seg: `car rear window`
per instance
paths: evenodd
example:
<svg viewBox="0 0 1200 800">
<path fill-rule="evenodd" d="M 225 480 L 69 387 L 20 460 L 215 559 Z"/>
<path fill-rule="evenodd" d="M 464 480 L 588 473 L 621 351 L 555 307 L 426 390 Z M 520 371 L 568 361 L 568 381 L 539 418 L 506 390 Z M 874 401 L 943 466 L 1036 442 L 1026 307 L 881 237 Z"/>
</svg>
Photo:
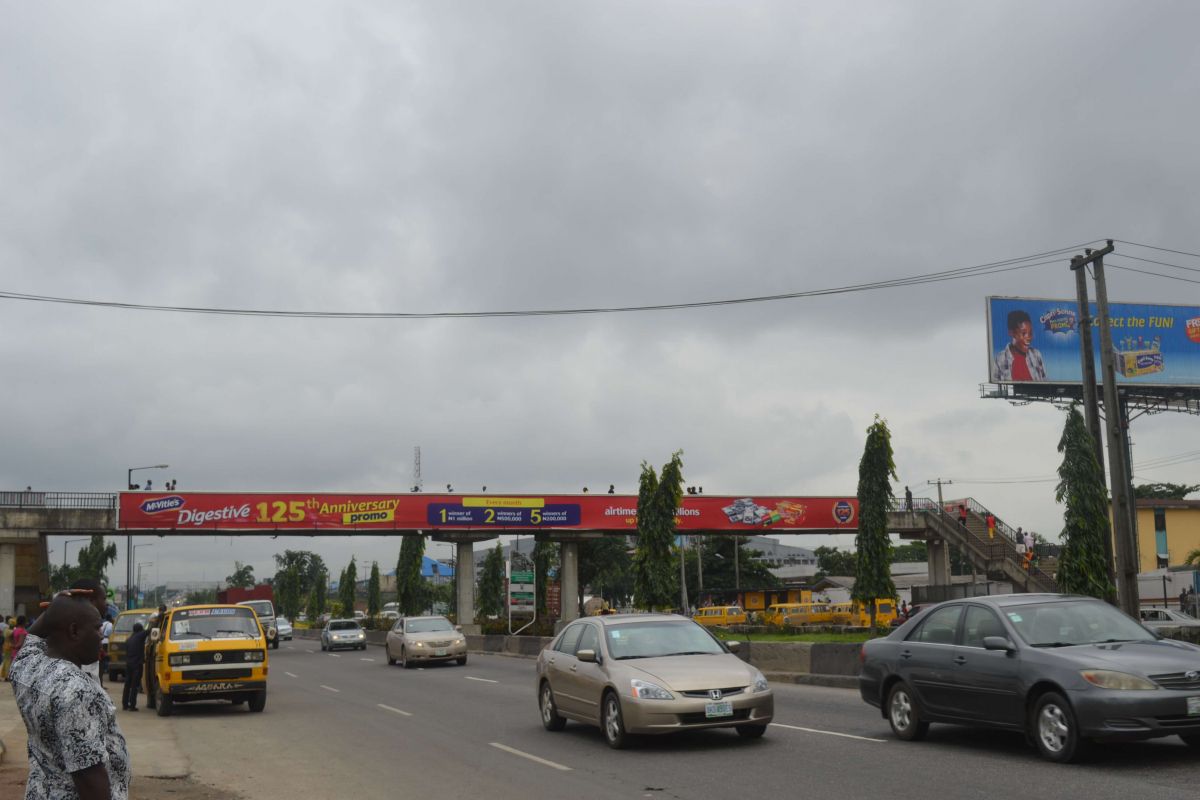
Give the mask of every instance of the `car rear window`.
<svg viewBox="0 0 1200 800">
<path fill-rule="evenodd" d="M 335 621 L 330 623 L 329 626 L 330 630 L 355 630 L 360 628 L 357 622 L 346 620 L 342 621 Z"/>
</svg>

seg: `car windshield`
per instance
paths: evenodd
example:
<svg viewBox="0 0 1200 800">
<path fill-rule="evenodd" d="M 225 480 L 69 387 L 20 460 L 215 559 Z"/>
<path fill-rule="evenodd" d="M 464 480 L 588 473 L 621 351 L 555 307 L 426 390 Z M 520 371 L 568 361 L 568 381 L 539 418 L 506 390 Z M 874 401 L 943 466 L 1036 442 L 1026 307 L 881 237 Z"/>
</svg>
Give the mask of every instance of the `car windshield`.
<svg viewBox="0 0 1200 800">
<path fill-rule="evenodd" d="M 1157 638 L 1141 625 L 1113 607 L 1101 601 L 1081 599 L 1010 607 L 1003 611 L 1023 640 L 1033 647 L 1053 647 L 1127 641 L 1152 641 Z"/>
<path fill-rule="evenodd" d="M 131 633 L 133 629 L 134 624 L 140 623 L 145 627 L 150 616 L 149 612 L 144 614 L 121 614 L 116 621 L 114 625 L 114 632 L 119 633 Z"/>
<path fill-rule="evenodd" d="M 350 620 L 331 621 L 328 629 L 335 631 L 358 630 L 359 626 L 357 622 Z"/>
<path fill-rule="evenodd" d="M 452 631 L 453 627 L 446 618 L 432 617 L 430 618 L 419 618 L 406 621 L 406 632 L 412 633 Z"/>
<path fill-rule="evenodd" d="M 170 638 L 174 640 L 203 639 L 260 638 L 261 634 L 258 621 L 251 610 L 247 608 L 201 608 L 175 611 L 170 620 Z"/>
<path fill-rule="evenodd" d="M 720 654 L 725 652 L 723 646 L 703 628 L 691 621 L 679 620 L 661 620 L 605 626 L 609 654 L 616 660 L 686 655 Z"/>
<path fill-rule="evenodd" d="M 269 601 L 250 601 L 242 604 L 253 609 L 257 613 L 259 617 L 270 617 L 274 616 L 273 604 Z"/>
</svg>

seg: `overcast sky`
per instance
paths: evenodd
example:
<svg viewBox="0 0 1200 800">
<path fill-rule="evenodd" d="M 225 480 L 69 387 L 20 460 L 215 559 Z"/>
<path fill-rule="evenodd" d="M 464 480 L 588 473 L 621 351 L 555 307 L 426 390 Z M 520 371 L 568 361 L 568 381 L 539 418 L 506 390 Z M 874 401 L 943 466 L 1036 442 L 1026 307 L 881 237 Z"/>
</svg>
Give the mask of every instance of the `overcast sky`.
<svg viewBox="0 0 1200 800">
<path fill-rule="evenodd" d="M 1114 238 L 1200 253 L 1197 149 L 1200 6 L 1193 2 L 543 2 L 5 4 L 0 32 L 0 291 L 153 304 L 295 310 L 428 312 L 564 308 L 698 301 L 814 289 L 922 274 Z M 179 489 L 397 491 L 412 484 L 412 447 L 421 445 L 425 485 L 521 492 L 577 491 L 585 485 L 633 492 L 641 459 L 660 464 L 682 447 L 687 481 L 715 494 L 854 494 L 865 429 L 877 412 L 891 423 L 900 481 L 921 496 L 940 475 L 1012 523 L 1055 537 L 1062 523 L 1051 484 L 982 484 L 970 480 L 1054 475 L 1062 412 L 979 398 L 987 374 L 986 295 L 1074 296 L 1066 260 L 971 280 L 748 306 L 645 314 L 436 321 L 305 320 L 171 314 L 3 300 L 0 488 L 120 490 L 129 466 L 171 464 L 141 477 L 178 479 Z M 157 544 L 137 554 L 164 580 L 224 578 L 238 559 L 267 574 L 282 547 L 318 549 L 337 571 L 351 556 L 395 566 L 396 540 L 202 538 Z M 1135 462 L 1196 448 L 1196 418 L 1167 413 L 1135 422 Z M 1113 270 L 1108 283 L 1113 300 L 1200 304 L 1200 286 Z M 1196 461 L 1141 478 L 1200 482 Z M 789 542 L 813 547 L 829 540 L 794 536 Z"/>
</svg>

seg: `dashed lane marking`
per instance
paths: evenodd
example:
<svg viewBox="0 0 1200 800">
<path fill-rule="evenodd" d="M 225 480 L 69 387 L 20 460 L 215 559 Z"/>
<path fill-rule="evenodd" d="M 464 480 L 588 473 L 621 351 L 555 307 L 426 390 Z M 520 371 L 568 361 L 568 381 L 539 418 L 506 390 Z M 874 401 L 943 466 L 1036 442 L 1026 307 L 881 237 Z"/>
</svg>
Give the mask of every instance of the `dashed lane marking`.
<svg viewBox="0 0 1200 800">
<path fill-rule="evenodd" d="M 334 653 L 329 653 L 330 656 L 335 658 L 339 658 L 342 656 L 341 655 Z"/>
<path fill-rule="evenodd" d="M 288 672 L 283 673 L 288 676 L 293 678 L 297 678 L 298 677 L 295 673 Z"/>
<path fill-rule="evenodd" d="M 839 732 L 815 729 L 772 722 L 772 726 L 793 730 L 818 734 L 827 735 L 863 741 L 874 742 L 886 742 L 886 739 L 866 737 Z"/>
<path fill-rule="evenodd" d="M 375 660 L 374 658 L 366 657 L 361 657 L 360 660 L 363 661 L 370 662 L 374 662 Z"/>
<path fill-rule="evenodd" d="M 490 746 L 509 753 L 552 768 L 562 771 L 572 771 L 572 768 L 549 760 L 538 757 L 497 742 L 490 742 Z"/>
<path fill-rule="evenodd" d="M 335 693 L 339 693 L 341 691 L 337 689 L 336 688 L 325 685 L 320 685 L 320 688 L 322 688 Z"/>
<path fill-rule="evenodd" d="M 471 676 L 463 676 L 468 680 L 473 680 L 473 681 L 490 683 L 495 684 L 500 682 L 495 680 L 477 677 Z"/>
<path fill-rule="evenodd" d="M 385 710 L 398 714 L 405 716 L 411 716 L 413 715 L 409 712 L 383 704 L 377 704 L 378 707 Z"/>
</svg>

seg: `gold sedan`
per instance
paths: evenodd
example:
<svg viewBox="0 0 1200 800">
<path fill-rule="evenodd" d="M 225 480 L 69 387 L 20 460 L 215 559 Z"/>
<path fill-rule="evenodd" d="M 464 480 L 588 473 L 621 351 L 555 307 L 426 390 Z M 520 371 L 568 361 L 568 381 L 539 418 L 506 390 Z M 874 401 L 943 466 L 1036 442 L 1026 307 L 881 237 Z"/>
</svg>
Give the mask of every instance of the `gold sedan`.
<svg viewBox="0 0 1200 800">
<path fill-rule="evenodd" d="M 609 746 L 619 749 L 628 746 L 631 735 L 668 733 L 701 728 L 732 727 L 744 738 L 761 738 L 773 717 L 773 694 L 761 671 L 736 657 L 737 642 L 723 643 L 694 621 L 673 614 L 591 616 L 571 623 L 540 654 L 537 661 L 537 693 L 542 722 L 546 730 L 561 731 L 568 719 L 600 727 Z"/>
<path fill-rule="evenodd" d="M 455 660 L 460 666 L 467 663 L 467 642 L 460 629 L 443 616 L 400 617 L 387 634 L 385 647 L 388 665 L 398 664 L 407 668 L 419 663 Z"/>
</svg>

